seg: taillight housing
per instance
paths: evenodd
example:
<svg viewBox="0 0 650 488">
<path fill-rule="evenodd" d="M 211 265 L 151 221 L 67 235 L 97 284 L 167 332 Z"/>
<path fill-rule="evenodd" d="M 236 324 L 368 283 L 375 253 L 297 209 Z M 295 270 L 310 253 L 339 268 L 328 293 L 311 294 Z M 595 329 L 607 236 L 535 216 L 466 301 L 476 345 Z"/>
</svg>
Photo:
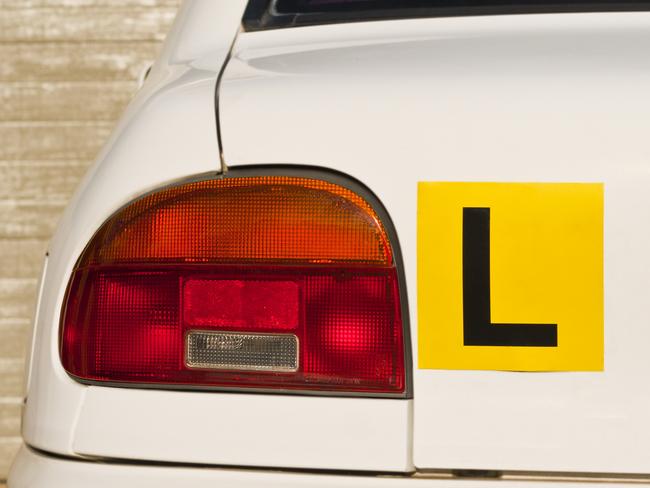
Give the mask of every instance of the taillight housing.
<svg viewBox="0 0 650 488">
<path fill-rule="evenodd" d="M 384 224 L 369 201 L 345 186 L 310 177 L 268 176 L 236 176 L 195 181 L 168 187 L 145 196 L 124 207 L 103 224 L 80 256 L 69 283 L 62 314 L 60 348 L 62 363 L 67 372 L 80 381 L 145 387 L 266 390 L 292 392 L 350 393 L 395 396 L 406 395 L 405 340 L 400 286 L 393 248 Z"/>
</svg>

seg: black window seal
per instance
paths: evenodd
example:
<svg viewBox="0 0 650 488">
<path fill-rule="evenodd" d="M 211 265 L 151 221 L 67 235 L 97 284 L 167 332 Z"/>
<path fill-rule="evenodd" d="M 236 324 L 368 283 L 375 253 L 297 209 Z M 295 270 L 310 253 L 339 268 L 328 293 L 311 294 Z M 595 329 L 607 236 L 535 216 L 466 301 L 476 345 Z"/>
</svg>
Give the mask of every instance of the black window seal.
<svg viewBox="0 0 650 488">
<path fill-rule="evenodd" d="M 248 32 L 295 27 L 373 21 L 453 17 L 507 15 L 565 13 L 602 13 L 650 11 L 650 2 L 643 0 L 594 2 L 569 1 L 562 3 L 545 3 L 541 0 L 536 4 L 520 4 L 476 6 L 425 7 L 397 9 L 357 10 L 345 12 L 322 12 L 281 14 L 274 9 L 275 0 L 249 0 L 243 19 L 244 30 Z"/>
</svg>

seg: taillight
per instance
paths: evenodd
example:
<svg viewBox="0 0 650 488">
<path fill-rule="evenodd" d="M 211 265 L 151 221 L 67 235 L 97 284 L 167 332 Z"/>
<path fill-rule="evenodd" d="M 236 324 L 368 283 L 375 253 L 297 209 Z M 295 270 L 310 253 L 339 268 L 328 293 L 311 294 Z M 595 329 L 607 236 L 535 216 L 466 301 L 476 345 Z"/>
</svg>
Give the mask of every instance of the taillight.
<svg viewBox="0 0 650 488">
<path fill-rule="evenodd" d="M 264 176 L 206 180 L 170 187 L 138 199 L 112 216 L 94 236 L 77 263 L 68 288 L 62 316 L 61 357 L 66 370 L 81 381 L 236 389 L 242 388 L 395 394 L 405 392 L 404 340 L 398 280 L 392 250 L 384 225 L 366 200 L 345 187 L 320 180 L 296 177 Z"/>
</svg>

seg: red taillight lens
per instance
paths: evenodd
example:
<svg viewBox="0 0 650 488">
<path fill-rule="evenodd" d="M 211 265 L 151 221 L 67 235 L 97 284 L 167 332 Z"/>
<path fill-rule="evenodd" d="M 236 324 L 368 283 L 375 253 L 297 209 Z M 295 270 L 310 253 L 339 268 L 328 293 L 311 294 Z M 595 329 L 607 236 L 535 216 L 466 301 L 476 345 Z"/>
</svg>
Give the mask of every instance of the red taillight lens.
<svg viewBox="0 0 650 488">
<path fill-rule="evenodd" d="M 102 382 L 215 387 L 389 393 L 405 391 L 404 346 L 398 281 L 388 237 L 376 213 L 365 200 L 344 187 L 313 179 L 281 177 L 256 177 L 201 181 L 169 188 L 142 198 L 117 213 L 102 226 L 81 257 L 69 285 L 62 324 L 61 355 L 64 368 L 79 379 Z"/>
</svg>

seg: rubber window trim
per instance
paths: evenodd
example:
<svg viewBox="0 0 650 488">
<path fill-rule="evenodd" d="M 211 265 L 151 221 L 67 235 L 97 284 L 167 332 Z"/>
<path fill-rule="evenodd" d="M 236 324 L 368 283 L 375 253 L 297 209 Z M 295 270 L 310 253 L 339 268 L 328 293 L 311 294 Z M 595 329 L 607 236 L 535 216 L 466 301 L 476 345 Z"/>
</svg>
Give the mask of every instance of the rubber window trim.
<svg viewBox="0 0 650 488">
<path fill-rule="evenodd" d="M 304 26 L 373 21 L 425 18 L 526 14 L 557 13 L 630 12 L 650 11 L 650 4 L 649 0 L 607 1 L 578 1 L 550 4 L 541 0 L 537 3 L 518 2 L 514 0 L 509 4 L 481 6 L 422 7 L 398 9 L 363 9 L 344 11 L 288 13 L 279 13 L 275 7 L 276 0 L 249 0 L 243 19 L 243 27 L 247 32 Z"/>
</svg>

